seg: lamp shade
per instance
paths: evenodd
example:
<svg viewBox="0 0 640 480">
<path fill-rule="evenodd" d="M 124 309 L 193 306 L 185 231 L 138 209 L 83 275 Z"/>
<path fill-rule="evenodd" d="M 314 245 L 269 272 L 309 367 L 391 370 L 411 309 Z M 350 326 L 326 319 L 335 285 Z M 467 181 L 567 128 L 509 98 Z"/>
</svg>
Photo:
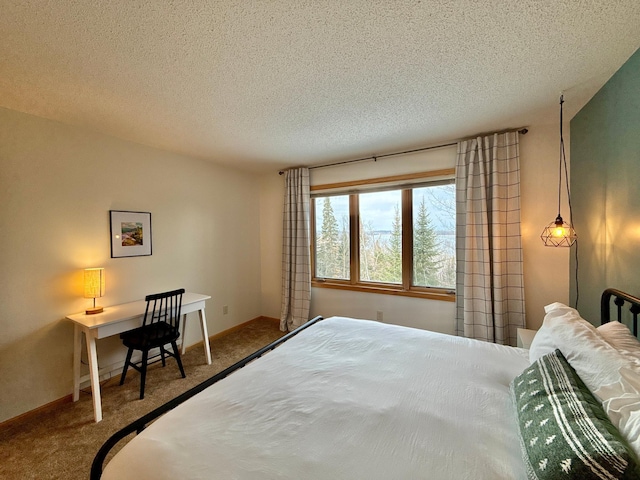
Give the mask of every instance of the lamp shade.
<svg viewBox="0 0 640 480">
<path fill-rule="evenodd" d="M 84 298 L 94 298 L 102 297 L 105 293 L 105 275 L 104 268 L 89 268 L 84 270 Z"/>
<path fill-rule="evenodd" d="M 577 236 L 573 226 L 563 221 L 562 217 L 558 215 L 555 221 L 546 226 L 541 234 L 541 238 L 546 246 L 557 247 L 570 247 L 576 242 Z"/>
</svg>

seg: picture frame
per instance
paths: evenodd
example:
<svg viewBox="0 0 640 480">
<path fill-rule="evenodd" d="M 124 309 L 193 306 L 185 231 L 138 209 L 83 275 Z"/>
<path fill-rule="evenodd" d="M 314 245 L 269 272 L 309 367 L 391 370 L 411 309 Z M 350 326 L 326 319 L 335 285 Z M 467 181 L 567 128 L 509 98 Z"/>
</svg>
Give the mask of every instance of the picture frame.
<svg viewBox="0 0 640 480">
<path fill-rule="evenodd" d="M 116 258 L 142 256 L 148 256 L 152 255 L 152 243 L 151 212 L 146 212 L 124 211 L 110 210 L 110 226 L 111 258 Z"/>
</svg>

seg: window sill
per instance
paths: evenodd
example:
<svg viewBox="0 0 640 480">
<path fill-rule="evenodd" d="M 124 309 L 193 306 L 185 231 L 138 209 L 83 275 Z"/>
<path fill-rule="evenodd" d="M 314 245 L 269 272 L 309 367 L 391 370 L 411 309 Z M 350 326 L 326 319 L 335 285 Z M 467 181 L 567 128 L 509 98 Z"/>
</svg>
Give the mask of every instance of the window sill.
<svg viewBox="0 0 640 480">
<path fill-rule="evenodd" d="M 322 280 L 312 280 L 312 288 L 323 288 L 343 290 L 389 295 L 403 296 L 451 302 L 455 302 L 456 297 L 454 293 L 449 290 L 436 288 L 417 288 L 409 290 L 405 290 L 400 287 L 382 285 L 360 284 L 352 284 L 345 282 L 337 282 Z"/>
</svg>

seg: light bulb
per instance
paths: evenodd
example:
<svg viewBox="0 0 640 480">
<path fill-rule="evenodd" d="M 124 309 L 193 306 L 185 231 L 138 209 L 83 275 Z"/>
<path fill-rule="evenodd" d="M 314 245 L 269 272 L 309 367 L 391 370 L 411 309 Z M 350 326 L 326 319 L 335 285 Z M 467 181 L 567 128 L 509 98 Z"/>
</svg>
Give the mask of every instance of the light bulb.
<svg viewBox="0 0 640 480">
<path fill-rule="evenodd" d="M 556 226 L 552 231 L 552 236 L 555 238 L 561 238 L 565 236 L 566 236 L 566 230 L 564 227 L 560 226 Z"/>
</svg>

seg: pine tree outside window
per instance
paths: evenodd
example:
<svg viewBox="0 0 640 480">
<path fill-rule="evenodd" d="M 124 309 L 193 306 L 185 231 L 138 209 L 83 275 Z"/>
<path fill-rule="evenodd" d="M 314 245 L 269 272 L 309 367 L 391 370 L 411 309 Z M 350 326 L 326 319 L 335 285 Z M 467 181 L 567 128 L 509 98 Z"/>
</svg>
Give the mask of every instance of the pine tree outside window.
<svg viewBox="0 0 640 480">
<path fill-rule="evenodd" d="M 413 285 L 426 287 L 433 286 L 455 289 L 455 190 L 454 185 L 441 185 L 430 187 L 413 189 Z"/>
<path fill-rule="evenodd" d="M 312 200 L 315 204 L 315 243 L 315 276 L 321 278 L 349 280 L 350 276 L 350 254 L 349 203 L 348 194 L 339 196 L 329 196 Z"/>
</svg>

